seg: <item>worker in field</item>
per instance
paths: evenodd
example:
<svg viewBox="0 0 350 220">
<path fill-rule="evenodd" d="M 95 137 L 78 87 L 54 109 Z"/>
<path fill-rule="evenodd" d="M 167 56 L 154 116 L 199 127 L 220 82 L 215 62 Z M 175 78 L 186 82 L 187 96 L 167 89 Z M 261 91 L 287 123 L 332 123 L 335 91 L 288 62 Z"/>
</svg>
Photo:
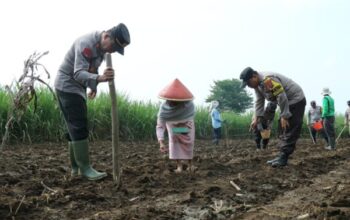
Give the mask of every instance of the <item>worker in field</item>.
<svg viewBox="0 0 350 220">
<path fill-rule="evenodd" d="M 328 142 L 329 145 L 324 148 L 327 150 L 335 150 L 336 148 L 335 135 L 335 129 L 334 125 L 335 121 L 335 116 L 334 99 L 330 96 L 331 92 L 328 88 L 324 88 L 321 93 L 323 96 L 322 105 L 323 109 L 322 113 L 323 125 Z"/>
<path fill-rule="evenodd" d="M 328 144 L 329 146 L 327 136 L 324 131 L 322 123 L 322 107 L 317 105 L 316 104 L 316 100 L 315 102 L 314 100 L 310 102 L 310 107 L 307 113 L 307 124 L 311 132 L 311 138 L 312 138 L 314 143 L 317 143 L 316 136 L 318 132 L 325 140 L 328 147 Z"/>
<path fill-rule="evenodd" d="M 350 120 L 350 100 L 348 101 L 347 102 L 348 108 L 346 109 L 345 116 L 345 121 L 344 121 L 346 126 L 348 127 L 348 132 L 349 132 L 348 134 L 350 138 L 350 128 L 349 124 Z"/>
<path fill-rule="evenodd" d="M 258 118 L 264 116 L 264 110 L 265 100 L 272 101 L 276 101 L 280 109 L 280 114 L 278 126 L 279 142 L 278 144 L 280 151 L 279 155 L 274 159 L 266 162 L 273 167 L 279 167 L 286 166 L 290 155 L 294 152 L 298 138 L 299 139 L 301 131 L 306 101 L 302 88 L 292 80 L 281 74 L 269 72 L 265 73 L 256 71 L 249 67 L 247 67 L 241 72 L 240 77 L 242 84 L 243 89 L 246 85 L 255 90 L 256 99 L 255 104 L 255 116 L 251 124 L 252 128 L 256 127 L 258 122 Z"/>
<path fill-rule="evenodd" d="M 272 101 L 268 102 L 264 112 L 264 115 L 261 117 L 257 117 L 257 121 L 256 126 L 252 124 L 252 128 L 255 136 L 256 148 L 258 151 L 262 149 L 266 149 L 268 145 L 270 139 L 271 131 L 273 126 L 274 118 L 277 106 L 277 102 L 270 102 Z M 261 143 L 262 141 L 262 145 L 261 147 Z M 252 116 L 255 117 L 255 116 L 256 115 Z"/>
<path fill-rule="evenodd" d="M 191 92 L 177 79 L 176 79 L 163 89 L 159 94 L 159 98 L 166 100 L 160 107 L 157 118 L 156 133 L 158 141 L 160 145 L 160 151 L 165 152 L 169 151 L 169 158 L 172 160 L 176 160 L 176 173 L 181 173 L 183 170 L 183 161 L 187 161 L 188 169 L 190 172 L 194 171 L 194 167 L 192 164 L 193 152 L 195 136 L 195 123 L 194 125 L 195 108 L 192 100 L 194 98 Z M 166 144 L 165 135 L 165 131 L 168 133 L 169 145 Z"/>
<path fill-rule="evenodd" d="M 211 102 L 211 106 L 210 107 L 211 109 L 210 114 L 212 123 L 213 131 L 213 143 L 216 145 L 218 145 L 221 138 L 221 133 L 222 121 L 220 112 L 218 108 L 219 104 L 219 102 L 215 100 Z"/>
<path fill-rule="evenodd" d="M 54 84 L 59 103 L 60 108 L 63 114 L 68 130 L 67 138 L 68 138 L 68 146 L 71 164 L 72 168 L 71 173 L 73 177 L 79 174 L 91 180 L 97 180 L 107 176 L 106 172 L 99 172 L 92 168 L 89 156 L 88 136 L 89 136 L 87 113 L 87 105 L 86 101 L 87 97 L 91 99 L 95 98 L 97 91 L 97 84 L 114 80 L 114 70 L 111 68 L 106 68 L 100 75 L 98 69 L 104 58 L 105 53 L 112 53 L 117 52 L 124 56 L 124 49 L 130 42 L 130 37 L 128 29 L 122 22 L 116 26 L 106 31 L 97 31 L 90 33 L 78 38 L 73 44 L 66 54 L 57 74 Z M 87 95 L 87 87 L 89 90 Z"/>
</svg>

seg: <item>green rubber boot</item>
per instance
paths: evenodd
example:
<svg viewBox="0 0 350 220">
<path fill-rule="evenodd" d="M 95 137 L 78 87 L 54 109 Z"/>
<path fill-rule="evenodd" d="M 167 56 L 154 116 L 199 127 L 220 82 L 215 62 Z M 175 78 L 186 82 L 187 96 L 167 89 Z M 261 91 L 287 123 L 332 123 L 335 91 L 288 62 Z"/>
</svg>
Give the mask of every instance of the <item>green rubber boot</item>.
<svg viewBox="0 0 350 220">
<path fill-rule="evenodd" d="M 79 174 L 79 167 L 75 159 L 74 152 L 72 144 L 72 142 L 68 142 L 68 149 L 70 158 L 71 166 L 71 175 L 72 177 L 80 175 Z"/>
<path fill-rule="evenodd" d="M 74 152 L 75 159 L 79 167 L 81 174 L 85 177 L 90 180 L 98 180 L 103 178 L 107 176 L 108 175 L 104 172 L 99 172 L 92 168 L 90 164 L 88 142 L 86 138 L 85 140 L 75 141 L 72 142 L 72 144 Z"/>
</svg>

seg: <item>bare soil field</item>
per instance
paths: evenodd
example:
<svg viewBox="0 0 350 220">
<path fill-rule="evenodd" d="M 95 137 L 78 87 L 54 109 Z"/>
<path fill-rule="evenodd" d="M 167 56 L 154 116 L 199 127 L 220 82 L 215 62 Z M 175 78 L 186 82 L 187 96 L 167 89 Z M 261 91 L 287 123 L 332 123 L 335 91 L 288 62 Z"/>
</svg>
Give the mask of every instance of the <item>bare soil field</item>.
<svg viewBox="0 0 350 220">
<path fill-rule="evenodd" d="M 336 151 L 324 151 L 322 140 L 315 146 L 310 140 L 300 139 L 296 150 L 290 159 L 288 167 L 282 168 L 272 168 L 265 164 L 267 160 L 274 158 L 278 151 L 275 147 L 277 141 L 272 139 L 269 150 L 256 151 L 253 140 L 223 140 L 219 146 L 212 145 L 210 141 L 196 140 L 194 164 L 198 169 L 193 173 L 186 171 L 180 174 L 174 173 L 175 163 L 159 152 L 157 142 L 143 142 L 137 143 L 125 142 L 121 143 L 122 161 L 122 184 L 118 190 L 114 187 L 112 179 L 111 141 L 95 142 L 90 145 L 91 159 L 96 170 L 108 171 L 108 177 L 95 183 L 80 177 L 71 178 L 66 145 L 54 143 L 9 146 L 0 153 L 0 219 L 162 219 L 350 219 L 350 139 L 341 139 Z M 229 182 L 234 182 L 241 190 L 236 189 Z"/>
</svg>

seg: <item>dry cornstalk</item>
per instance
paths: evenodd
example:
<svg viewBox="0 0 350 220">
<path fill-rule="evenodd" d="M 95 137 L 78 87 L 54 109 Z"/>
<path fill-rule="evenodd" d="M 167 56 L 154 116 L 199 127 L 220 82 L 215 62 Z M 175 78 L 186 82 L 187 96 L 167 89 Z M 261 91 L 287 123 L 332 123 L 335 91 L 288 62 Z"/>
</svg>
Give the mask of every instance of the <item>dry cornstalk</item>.
<svg viewBox="0 0 350 220">
<path fill-rule="evenodd" d="M 47 190 L 53 192 L 54 194 L 58 193 L 58 190 L 55 190 L 51 188 L 46 185 L 45 185 L 43 181 L 41 181 L 41 185 Z"/>
<path fill-rule="evenodd" d="M 17 214 L 21 206 L 24 201 L 25 197 L 25 195 L 24 195 L 21 200 L 18 206 L 15 211 L 15 213 L 13 213 L 13 210 L 11 204 L 9 204 L 10 214 L 12 215 L 12 219 L 15 219 L 15 217 Z"/>
<path fill-rule="evenodd" d="M 0 151 L 4 147 L 9 137 L 10 129 L 15 121 L 19 122 L 26 111 L 31 101 L 34 99 L 34 113 L 37 106 L 37 96 L 34 84 L 38 81 L 40 83 L 44 84 L 52 93 L 55 97 L 54 93 L 52 89 L 41 77 L 41 73 L 38 72 L 38 67 L 42 68 L 46 74 L 48 79 L 50 78 L 50 75 L 46 68 L 40 63 L 38 61 L 39 59 L 48 54 L 48 51 L 42 53 L 38 53 L 34 52 L 24 63 L 23 73 L 19 79 L 16 83 L 16 89 L 12 89 L 9 85 L 5 87 L 12 100 L 12 102 L 9 108 L 8 113 L 7 122 L 5 126 L 5 133 L 2 139 L 2 143 L 0 147 Z"/>
<path fill-rule="evenodd" d="M 241 191 L 241 189 L 237 184 L 232 181 L 230 181 L 230 183 L 237 191 Z"/>
<path fill-rule="evenodd" d="M 16 210 L 14 214 L 15 216 L 17 214 L 21 206 L 24 201 L 25 197 L 25 195 L 24 195 L 21 200 L 21 201 Z"/>
<path fill-rule="evenodd" d="M 296 218 L 298 219 L 304 219 L 309 218 L 310 215 L 307 213 L 306 214 L 300 215 Z"/>
<path fill-rule="evenodd" d="M 214 205 L 212 206 L 211 206 L 217 214 L 218 213 L 223 209 L 223 202 L 221 199 L 218 203 L 218 201 L 214 201 Z"/>
</svg>

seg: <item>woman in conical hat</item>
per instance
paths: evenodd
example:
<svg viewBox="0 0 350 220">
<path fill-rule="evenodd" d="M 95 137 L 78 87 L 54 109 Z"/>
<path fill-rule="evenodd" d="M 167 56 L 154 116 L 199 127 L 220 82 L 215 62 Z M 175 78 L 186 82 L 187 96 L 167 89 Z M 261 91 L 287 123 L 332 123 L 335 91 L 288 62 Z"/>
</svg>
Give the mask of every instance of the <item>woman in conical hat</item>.
<svg viewBox="0 0 350 220">
<path fill-rule="evenodd" d="M 183 171 L 182 160 L 188 161 L 188 170 L 193 172 L 194 168 L 192 165 L 193 151 L 195 135 L 195 126 L 194 122 L 195 110 L 194 105 L 192 101 L 194 97 L 190 91 L 177 79 L 176 79 L 163 89 L 159 94 L 159 98 L 166 100 L 160 107 L 157 120 L 156 132 L 161 152 L 165 152 L 169 150 L 169 158 L 176 161 L 177 165 L 176 173 L 179 173 Z M 164 136 L 166 131 L 168 132 L 169 142 L 169 149 L 166 147 Z"/>
</svg>

